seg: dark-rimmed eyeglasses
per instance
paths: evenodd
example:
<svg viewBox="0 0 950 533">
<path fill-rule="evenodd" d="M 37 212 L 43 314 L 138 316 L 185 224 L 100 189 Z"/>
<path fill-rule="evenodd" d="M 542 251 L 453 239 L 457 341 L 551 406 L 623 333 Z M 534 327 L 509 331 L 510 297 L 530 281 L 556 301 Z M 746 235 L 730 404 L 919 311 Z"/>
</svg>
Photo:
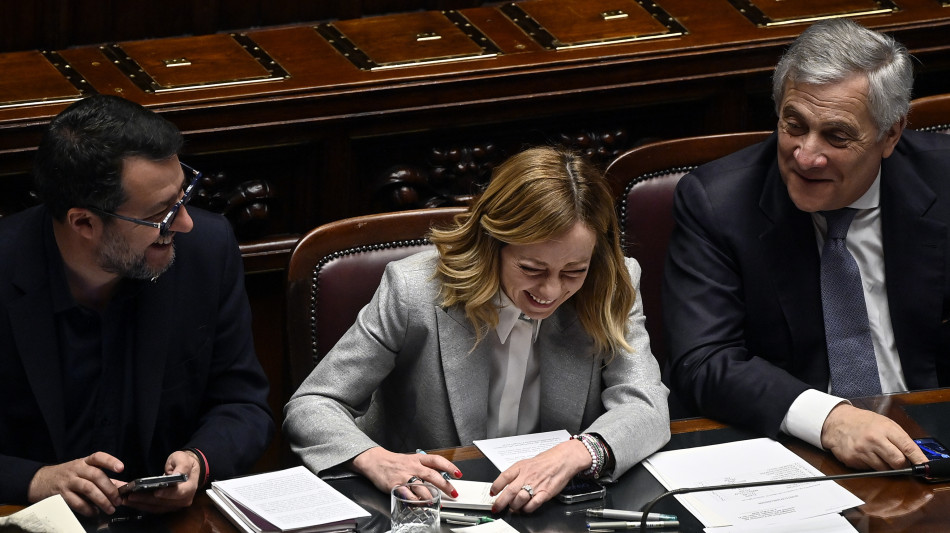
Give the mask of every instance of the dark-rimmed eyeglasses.
<svg viewBox="0 0 950 533">
<path fill-rule="evenodd" d="M 199 171 L 194 169 L 180 161 L 184 174 L 183 186 L 184 185 L 182 197 L 174 204 L 160 222 L 150 221 L 130 217 L 107 211 L 94 207 L 87 208 L 101 215 L 104 215 L 141 225 L 159 229 L 159 234 L 162 238 L 167 235 L 181 207 L 189 202 L 192 196 L 198 181 L 203 174 Z"/>
</svg>

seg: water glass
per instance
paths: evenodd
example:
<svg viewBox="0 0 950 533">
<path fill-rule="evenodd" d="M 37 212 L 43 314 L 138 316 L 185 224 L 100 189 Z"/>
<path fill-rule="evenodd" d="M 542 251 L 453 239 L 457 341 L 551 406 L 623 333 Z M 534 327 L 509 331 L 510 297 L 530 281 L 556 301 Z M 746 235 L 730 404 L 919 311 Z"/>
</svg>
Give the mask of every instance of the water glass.
<svg viewBox="0 0 950 533">
<path fill-rule="evenodd" d="M 391 533 L 436 533 L 440 531 L 440 516 L 441 494 L 440 490 L 430 483 L 417 482 L 398 485 L 391 490 Z"/>
</svg>

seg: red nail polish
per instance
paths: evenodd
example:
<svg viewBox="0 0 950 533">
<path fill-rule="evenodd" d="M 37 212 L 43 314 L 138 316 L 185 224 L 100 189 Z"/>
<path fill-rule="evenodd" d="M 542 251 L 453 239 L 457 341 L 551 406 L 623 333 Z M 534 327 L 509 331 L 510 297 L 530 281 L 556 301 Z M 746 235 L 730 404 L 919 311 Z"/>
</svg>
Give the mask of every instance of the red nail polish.
<svg viewBox="0 0 950 533">
<path fill-rule="evenodd" d="M 453 498 L 458 498 L 458 494 L 457 490 L 453 490 L 451 495 L 452 495 Z"/>
<path fill-rule="evenodd" d="M 457 470 L 456 469 L 455 476 L 457 478 L 461 478 L 462 476 L 462 475 L 461 471 Z"/>
</svg>

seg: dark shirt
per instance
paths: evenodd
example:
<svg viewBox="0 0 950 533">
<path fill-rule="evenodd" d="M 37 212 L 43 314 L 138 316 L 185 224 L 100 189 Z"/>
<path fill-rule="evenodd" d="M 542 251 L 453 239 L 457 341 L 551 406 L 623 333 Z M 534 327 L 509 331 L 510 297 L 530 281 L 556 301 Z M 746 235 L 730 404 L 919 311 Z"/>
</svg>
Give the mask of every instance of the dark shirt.
<svg viewBox="0 0 950 533">
<path fill-rule="evenodd" d="M 125 471 L 112 477 L 125 480 L 153 474 L 148 472 L 135 442 L 134 387 L 131 359 L 134 355 L 134 341 L 135 321 L 132 302 L 144 281 L 122 279 L 117 287 L 116 294 L 102 312 L 79 305 L 69 290 L 63 261 L 55 240 L 50 224 L 44 234 L 51 285 L 51 293 L 61 367 L 65 410 L 66 436 L 63 460 L 87 456 L 98 451 L 109 453 L 124 463 Z"/>
</svg>

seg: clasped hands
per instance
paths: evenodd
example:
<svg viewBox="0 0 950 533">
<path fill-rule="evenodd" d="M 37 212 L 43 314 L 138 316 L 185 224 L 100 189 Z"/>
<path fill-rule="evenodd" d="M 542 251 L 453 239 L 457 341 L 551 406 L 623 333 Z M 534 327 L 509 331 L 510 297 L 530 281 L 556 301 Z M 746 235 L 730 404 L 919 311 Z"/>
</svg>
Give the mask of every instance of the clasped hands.
<svg viewBox="0 0 950 533">
<path fill-rule="evenodd" d="M 198 488 L 200 467 L 194 454 L 186 451 L 176 451 L 169 456 L 165 465 L 165 473 L 184 473 L 188 475 L 188 481 L 176 485 L 147 492 L 130 493 L 124 496 L 119 495 L 118 488 L 127 483 L 109 477 L 105 471 L 119 473 L 124 470 L 124 463 L 106 452 L 96 452 L 86 457 L 60 464 L 47 466 L 39 469 L 31 481 L 28 491 L 28 501 L 34 503 L 59 493 L 73 511 L 84 516 L 91 517 L 101 513 L 112 515 L 118 506 L 127 506 L 147 513 L 165 513 L 191 505 Z"/>
<path fill-rule="evenodd" d="M 491 486 L 490 495 L 497 496 L 492 512 L 497 514 L 507 508 L 513 512 L 531 513 L 560 492 L 575 475 L 590 467 L 592 458 L 584 445 L 575 439 L 561 443 L 534 457 L 517 462 L 498 476 Z M 440 473 L 447 472 L 453 479 L 460 479 L 463 473 L 449 460 L 438 455 L 410 454 L 395 453 L 378 446 L 363 452 L 351 461 L 352 469 L 366 477 L 380 490 L 388 493 L 395 485 L 417 480 L 430 483 L 452 497 L 457 497 L 457 490 Z"/>
</svg>

